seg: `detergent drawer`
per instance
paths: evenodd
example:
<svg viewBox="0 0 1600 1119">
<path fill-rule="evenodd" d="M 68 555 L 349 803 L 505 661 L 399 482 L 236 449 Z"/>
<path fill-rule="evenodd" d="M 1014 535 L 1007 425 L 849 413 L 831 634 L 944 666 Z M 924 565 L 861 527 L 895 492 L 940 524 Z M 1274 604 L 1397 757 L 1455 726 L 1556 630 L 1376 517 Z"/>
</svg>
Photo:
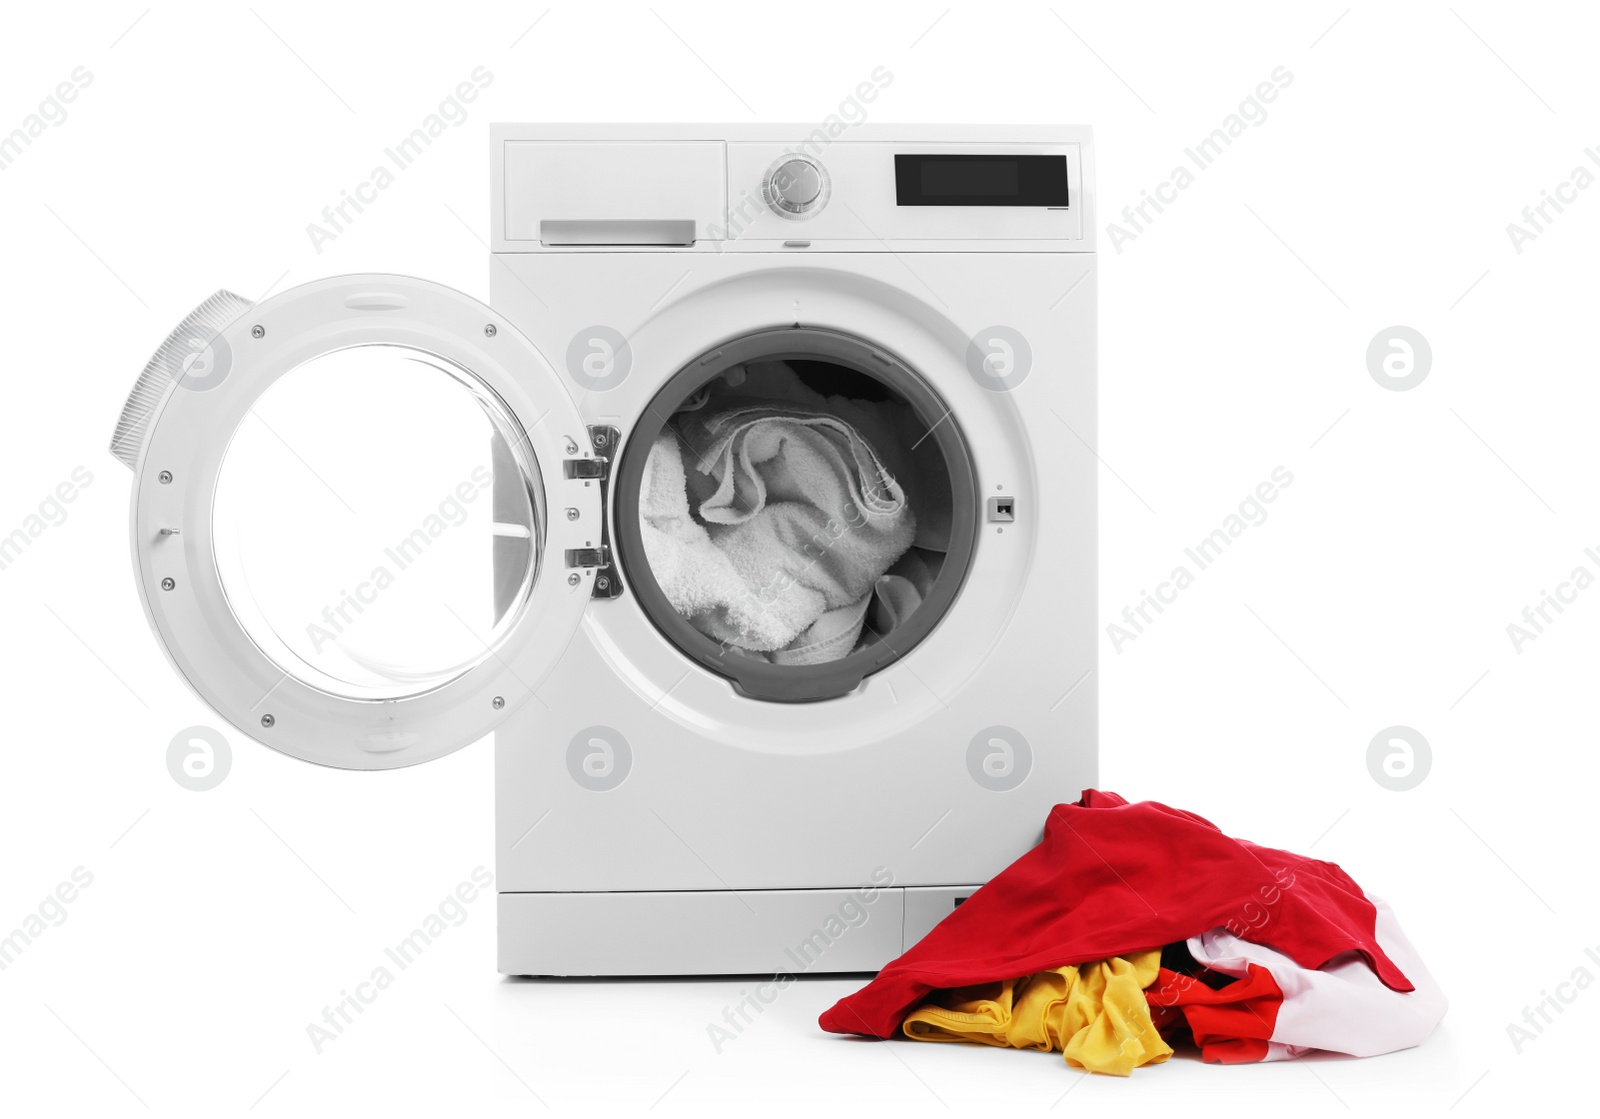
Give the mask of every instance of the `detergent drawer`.
<svg viewBox="0 0 1600 1119">
<path fill-rule="evenodd" d="M 528 140 L 503 142 L 502 221 L 507 242 L 538 242 L 524 247 L 681 246 L 711 237 L 726 224 L 725 144 L 711 141 L 655 142 L 577 142 Z"/>
</svg>

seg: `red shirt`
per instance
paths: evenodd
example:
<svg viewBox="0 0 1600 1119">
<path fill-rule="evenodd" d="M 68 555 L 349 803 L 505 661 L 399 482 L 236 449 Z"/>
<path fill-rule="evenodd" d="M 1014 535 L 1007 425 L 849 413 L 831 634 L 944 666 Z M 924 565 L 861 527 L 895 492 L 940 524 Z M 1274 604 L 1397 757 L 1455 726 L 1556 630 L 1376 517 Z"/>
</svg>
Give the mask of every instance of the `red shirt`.
<svg viewBox="0 0 1600 1119">
<path fill-rule="evenodd" d="M 884 968 L 870 984 L 821 1015 L 824 1031 L 890 1037 L 930 990 L 1012 979 L 1042 971 L 1168 945 L 1219 927 L 1285 954 L 1306 968 L 1316 968 L 1343 952 L 1358 950 L 1387 987 L 1408 992 L 1413 986 L 1379 946 L 1374 935 L 1376 912 L 1358 885 L 1336 865 L 1233 839 L 1199 816 L 1154 802 L 1129 803 L 1115 794 L 1086 789 L 1079 803 L 1056 805 L 1049 814 L 1041 843 L 977 891 L 915 946 Z"/>
</svg>

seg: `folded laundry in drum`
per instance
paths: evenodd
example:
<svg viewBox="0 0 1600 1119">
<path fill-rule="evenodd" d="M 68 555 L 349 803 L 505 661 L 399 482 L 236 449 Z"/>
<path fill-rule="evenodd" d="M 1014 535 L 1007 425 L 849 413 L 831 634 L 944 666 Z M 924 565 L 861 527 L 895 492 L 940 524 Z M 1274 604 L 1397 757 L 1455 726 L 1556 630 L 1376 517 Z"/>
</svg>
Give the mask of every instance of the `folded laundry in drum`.
<svg viewBox="0 0 1600 1119">
<path fill-rule="evenodd" d="M 1386 904 L 1369 896 L 1336 865 L 1228 837 L 1202 817 L 1153 802 L 1130 803 L 1113 794 L 1086 789 L 1080 802 L 1053 807 L 1041 843 L 986 884 L 867 986 L 821 1015 L 820 1026 L 831 1032 L 1057 1050 L 1078 1068 L 1119 1075 L 1165 1060 L 1173 1045 L 1193 1043 L 1207 1063 L 1237 1063 L 1295 1058 L 1313 1050 L 1369 1057 L 1425 1042 L 1446 1011 L 1447 1000 Z"/>
<path fill-rule="evenodd" d="M 785 362 L 736 367 L 689 399 L 670 420 L 650 450 L 640 497 L 641 536 L 651 572 L 674 610 L 705 635 L 743 654 L 783 664 L 817 664 L 846 656 L 864 642 L 879 641 L 918 607 L 938 575 L 943 555 L 932 548 L 917 548 L 919 519 L 903 482 L 885 460 L 910 461 L 881 411 L 893 405 L 824 397 L 807 387 Z M 841 413 L 878 428 L 888 450 L 886 455 Z"/>
</svg>

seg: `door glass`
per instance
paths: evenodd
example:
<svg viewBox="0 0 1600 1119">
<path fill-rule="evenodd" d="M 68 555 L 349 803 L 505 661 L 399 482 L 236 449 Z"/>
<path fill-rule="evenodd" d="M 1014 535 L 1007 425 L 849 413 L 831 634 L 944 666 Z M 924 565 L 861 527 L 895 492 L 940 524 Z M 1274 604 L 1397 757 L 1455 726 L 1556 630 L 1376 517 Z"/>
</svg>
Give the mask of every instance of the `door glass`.
<svg viewBox="0 0 1600 1119">
<path fill-rule="evenodd" d="M 287 674 L 336 695 L 379 700 L 412 696 L 447 683 L 488 657 L 521 615 L 538 570 L 543 538 L 542 485 L 526 439 L 502 402 L 472 374 L 435 355 L 400 346 L 369 344 L 319 356 L 288 372 L 259 398 L 230 440 L 217 481 L 212 524 L 216 564 L 229 606 L 254 643 Z"/>
</svg>

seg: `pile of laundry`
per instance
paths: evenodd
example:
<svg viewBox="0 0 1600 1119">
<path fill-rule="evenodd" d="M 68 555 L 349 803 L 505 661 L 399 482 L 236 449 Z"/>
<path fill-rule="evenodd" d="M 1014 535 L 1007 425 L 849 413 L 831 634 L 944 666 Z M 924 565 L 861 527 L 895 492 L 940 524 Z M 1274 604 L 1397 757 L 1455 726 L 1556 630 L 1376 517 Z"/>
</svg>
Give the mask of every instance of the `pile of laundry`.
<svg viewBox="0 0 1600 1119">
<path fill-rule="evenodd" d="M 976 892 L 867 986 L 821 1015 L 820 1026 L 830 1032 L 1059 1051 L 1074 1068 L 1118 1075 L 1168 1059 L 1175 1044 L 1193 1043 L 1207 1062 L 1236 1063 L 1294 1058 L 1315 1050 L 1366 1057 L 1419 1045 L 1444 1016 L 1447 1001 L 1389 910 L 1335 865 L 1227 837 L 1201 817 L 1154 802 L 1129 803 L 1115 794 L 1088 789 L 1079 802 L 1052 808 L 1041 843 Z"/>
<path fill-rule="evenodd" d="M 692 396 L 671 417 L 650 450 L 639 501 L 643 547 L 653 575 L 675 611 L 702 633 L 737 653 L 780 664 L 811 665 L 842 658 L 861 645 L 886 639 L 916 610 L 933 586 L 950 542 L 951 504 L 945 466 L 909 404 L 894 400 L 868 401 L 823 395 L 805 384 L 791 364 L 775 361 L 738 365 Z"/>
</svg>

